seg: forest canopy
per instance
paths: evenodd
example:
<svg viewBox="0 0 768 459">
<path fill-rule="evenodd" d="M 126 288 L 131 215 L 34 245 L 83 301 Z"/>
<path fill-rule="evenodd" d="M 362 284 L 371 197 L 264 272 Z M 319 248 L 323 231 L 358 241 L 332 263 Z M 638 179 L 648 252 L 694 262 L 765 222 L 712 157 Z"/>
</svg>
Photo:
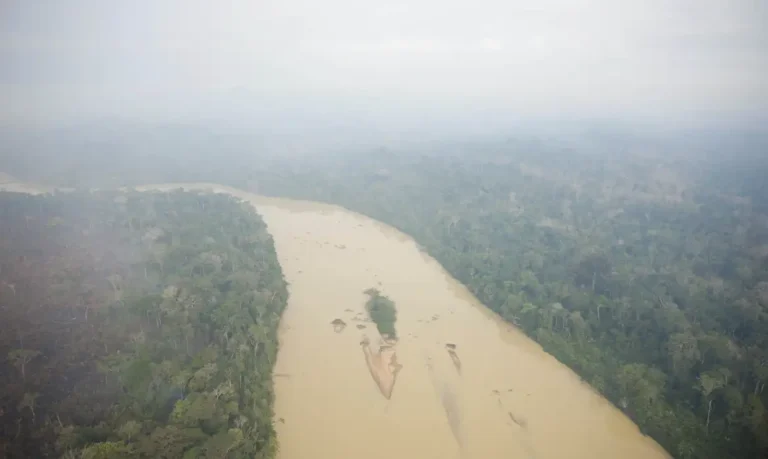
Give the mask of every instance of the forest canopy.
<svg viewBox="0 0 768 459">
<path fill-rule="evenodd" d="M 221 195 L 178 193 L 99 192 L 33 196 L 0 192 L 0 270 L 1 276 L 0 393 L 0 450 L 4 457 L 127 458 L 272 458 L 277 447 L 272 418 L 271 370 L 276 356 L 276 328 L 287 298 L 286 286 L 264 223 L 251 207 Z"/>
<path fill-rule="evenodd" d="M 27 159 L 30 167 L 11 172 L 61 185 L 84 184 L 117 185 L 196 180 L 214 181 L 262 194 L 335 203 L 391 225 L 408 234 L 491 309 L 519 327 L 621 409 L 674 456 L 686 459 L 754 458 L 768 455 L 768 222 L 768 165 L 763 144 L 748 145 L 754 154 L 737 154 L 738 142 L 719 144 L 711 151 L 697 145 L 639 141 L 619 136 L 608 139 L 581 138 L 571 142 L 519 136 L 500 141 L 453 142 L 392 150 L 385 147 L 345 154 L 339 152 L 296 160 L 232 154 L 223 158 L 213 147 L 202 147 L 193 164 L 173 149 L 174 141 L 163 144 L 151 161 L 139 161 L 134 169 L 120 166 L 133 160 L 134 145 L 126 144 L 119 161 L 91 161 L 90 156 L 58 156 L 52 162 Z"/>
<path fill-rule="evenodd" d="M 417 155 L 387 151 L 304 166 L 291 166 L 281 173 L 253 173 L 261 191 L 271 194 L 336 203 L 389 224 L 408 234 L 491 309 L 519 327 L 621 409 L 677 458 L 758 458 L 768 454 L 768 292 L 768 190 L 749 174 L 739 181 L 728 175 L 729 167 L 699 158 L 617 156 L 599 152 L 549 149 L 540 145 L 513 142 L 462 146 L 458 153 L 440 152 Z M 754 162 L 753 170 L 766 170 L 764 163 Z"/>
</svg>

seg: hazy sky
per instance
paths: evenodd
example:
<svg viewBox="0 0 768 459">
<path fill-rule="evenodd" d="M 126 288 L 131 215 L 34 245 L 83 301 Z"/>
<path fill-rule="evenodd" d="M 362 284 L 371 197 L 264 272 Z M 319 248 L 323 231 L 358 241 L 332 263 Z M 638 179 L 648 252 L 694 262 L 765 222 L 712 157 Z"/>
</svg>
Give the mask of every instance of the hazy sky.
<svg viewBox="0 0 768 459">
<path fill-rule="evenodd" d="M 173 0 L 88 1 L 0 0 L 0 119 L 68 119 L 107 115 L 158 117 L 200 116 L 204 113 L 258 102 L 264 94 L 300 107 L 303 101 L 347 106 L 360 111 L 436 110 L 505 110 L 517 114 L 576 113 L 646 115 L 748 112 L 768 112 L 768 3 L 764 0 L 526 0 L 460 1 L 438 0 L 341 0 L 217 1 Z"/>
</svg>

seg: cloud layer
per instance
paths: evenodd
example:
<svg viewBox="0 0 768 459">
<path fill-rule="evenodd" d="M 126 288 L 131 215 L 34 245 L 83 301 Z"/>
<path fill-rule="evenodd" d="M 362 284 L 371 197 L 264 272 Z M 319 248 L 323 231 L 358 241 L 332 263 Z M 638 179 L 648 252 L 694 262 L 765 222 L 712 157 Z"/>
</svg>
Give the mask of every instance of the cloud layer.
<svg viewBox="0 0 768 459">
<path fill-rule="evenodd" d="M 760 0 L 703 0 L 620 2 L 605 0 L 476 1 L 468 2 L 427 0 L 375 2 L 347 0 L 217 1 L 169 0 L 110 2 L 80 0 L 37 2 L 10 0 L 0 5 L 0 119 L 56 119 L 120 114 L 130 116 L 196 116 L 207 107 L 205 101 L 223 101 L 233 88 L 278 98 L 327 97 L 345 103 L 356 100 L 378 101 L 437 107 L 486 107 L 518 113 L 623 113 L 644 115 L 746 112 L 764 113 L 768 107 L 768 6 Z"/>
</svg>

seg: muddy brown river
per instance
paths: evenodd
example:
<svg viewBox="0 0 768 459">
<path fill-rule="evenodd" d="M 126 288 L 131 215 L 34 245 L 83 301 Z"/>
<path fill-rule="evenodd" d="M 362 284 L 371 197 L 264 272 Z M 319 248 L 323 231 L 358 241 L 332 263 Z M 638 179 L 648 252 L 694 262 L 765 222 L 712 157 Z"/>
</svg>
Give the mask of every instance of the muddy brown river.
<svg viewBox="0 0 768 459">
<path fill-rule="evenodd" d="M 429 459 L 512 459 L 596 459 L 600 458 L 645 459 L 669 457 L 657 443 L 640 433 L 635 424 L 520 331 L 495 316 L 408 237 L 386 225 L 335 206 L 263 197 L 216 185 L 194 184 L 183 187 L 229 193 L 253 203 L 265 220 L 274 239 L 278 257 L 289 286 L 290 298 L 280 326 L 280 347 L 275 370 L 275 424 L 280 444 L 279 459 Z M 374 287 L 397 303 L 397 343 L 385 343 L 365 314 L 365 290 Z M 142 187 L 157 190 L 180 188 L 180 184 Z"/>
</svg>

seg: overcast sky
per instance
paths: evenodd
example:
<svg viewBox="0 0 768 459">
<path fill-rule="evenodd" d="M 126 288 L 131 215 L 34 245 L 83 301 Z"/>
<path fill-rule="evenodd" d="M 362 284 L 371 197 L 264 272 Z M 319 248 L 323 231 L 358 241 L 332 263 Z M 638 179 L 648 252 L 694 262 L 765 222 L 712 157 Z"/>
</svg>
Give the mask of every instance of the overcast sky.
<svg viewBox="0 0 768 459">
<path fill-rule="evenodd" d="M 505 110 L 519 115 L 568 113 L 646 115 L 714 113 L 766 113 L 768 109 L 768 3 L 764 0 L 525 0 L 409 0 L 282 0 L 219 1 L 173 0 L 88 1 L 0 0 L 0 120 L 68 119 L 112 115 L 135 117 L 196 117 L 238 102 L 247 104 L 266 94 L 299 106 L 305 99 L 351 106 L 363 111 L 402 110 Z"/>
</svg>

